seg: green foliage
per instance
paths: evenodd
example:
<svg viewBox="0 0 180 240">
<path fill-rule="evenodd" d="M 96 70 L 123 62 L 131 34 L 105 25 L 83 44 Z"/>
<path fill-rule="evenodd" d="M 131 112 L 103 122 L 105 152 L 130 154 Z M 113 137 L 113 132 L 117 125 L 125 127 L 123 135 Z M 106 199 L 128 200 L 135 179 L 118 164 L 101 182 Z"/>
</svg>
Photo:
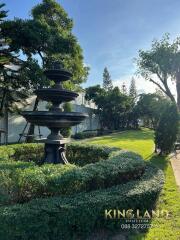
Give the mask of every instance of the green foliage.
<svg viewBox="0 0 180 240">
<path fill-rule="evenodd" d="M 177 108 L 175 104 L 168 104 L 166 108 L 162 114 L 158 124 L 157 128 L 155 132 L 155 140 L 156 148 L 160 150 L 160 154 L 166 154 L 170 153 L 173 148 L 175 142 L 177 137 L 178 129 L 178 122 L 179 118 Z"/>
<path fill-rule="evenodd" d="M 98 146 L 89 144 L 75 143 L 69 143 L 71 144 L 67 144 L 67 152 L 66 154 L 69 162 L 80 166 L 83 166 L 89 163 L 93 163 L 101 160 L 106 159 L 115 151 L 119 150 L 119 148 L 115 148 L 104 146 Z M 24 143 L 25 144 L 16 144 L 5 146 L 1 146 L 0 149 L 0 160 L 5 160 L 13 159 L 16 161 L 30 162 L 34 162 L 39 165 L 41 163 L 41 159 L 43 156 L 43 152 L 44 146 L 43 144 L 29 143 L 28 144 Z"/>
<path fill-rule="evenodd" d="M 63 198 L 59 197 L 47 199 L 38 199 L 23 205 L 17 205 L 5 207 L 1 207 L 0 216 L 1 227 L 0 230 L 0 237 L 5 240 L 14 240 L 18 238 L 29 239 L 35 239 L 39 240 L 50 239 L 54 240 L 57 239 L 76 239 L 83 236 L 84 238 L 88 236 L 94 228 L 106 228 L 115 229 L 121 224 L 121 220 L 104 220 L 104 213 L 105 209 L 114 209 L 121 205 L 121 209 L 151 209 L 162 187 L 164 179 L 161 171 L 151 166 L 148 166 L 140 181 L 133 181 L 110 188 L 93 191 L 89 193 L 82 193 L 69 197 Z"/>
<path fill-rule="evenodd" d="M 155 93 L 151 94 L 141 94 L 138 101 L 136 106 L 135 109 L 138 114 L 139 117 L 143 119 L 146 126 L 146 127 L 150 127 L 154 129 L 156 129 L 157 125 L 164 110 L 169 103 L 169 100 L 162 95 L 156 94 L 158 93 Z"/>
<path fill-rule="evenodd" d="M 132 77 L 129 89 L 129 96 L 131 97 L 133 105 L 134 103 L 135 105 L 135 102 L 137 98 L 137 91 L 136 86 L 135 79 Z"/>
<path fill-rule="evenodd" d="M 7 159 L 13 159 L 17 161 L 22 161 L 29 162 L 33 161 L 37 163 L 38 165 L 41 161 L 41 159 L 43 155 L 43 148 L 44 148 L 43 144 L 37 144 L 31 143 L 33 144 L 16 144 L 5 146 L 1 146 L 0 149 L 0 160 Z"/>
<path fill-rule="evenodd" d="M 169 163 L 169 157 L 161 156 L 157 155 L 153 153 L 154 149 L 154 131 L 145 128 L 135 131 L 131 130 L 120 133 L 114 134 L 110 137 L 111 136 L 105 136 L 89 142 L 95 144 L 107 144 L 108 146 L 119 147 L 133 151 L 137 152 L 142 155 L 144 159 L 148 162 L 150 162 L 157 167 L 163 170 L 165 175 L 165 183 L 162 191 L 156 205 L 156 209 L 165 209 L 173 214 L 168 221 L 166 218 L 153 218 L 151 224 L 157 227 L 150 228 L 147 232 L 135 233 L 138 235 L 133 234 L 132 238 L 128 237 L 132 240 L 138 240 L 143 239 L 150 240 L 154 239 L 173 240 L 177 240 L 180 234 L 179 230 L 180 224 L 179 214 L 180 210 L 180 199 L 179 188 L 176 183 L 172 167 Z M 117 232 L 114 232 L 115 236 L 117 237 Z M 113 239 L 111 235 L 109 239 Z"/>
<path fill-rule="evenodd" d="M 84 144 L 80 142 L 81 143 L 72 143 L 67 145 L 67 159 L 68 159 L 70 163 L 75 164 L 81 166 L 83 166 L 90 163 L 94 163 L 103 160 L 108 159 L 114 151 L 117 151 L 121 149 L 112 147 L 104 146 L 99 146 L 91 144 Z"/>
<path fill-rule="evenodd" d="M 127 114 L 128 112 L 131 108 L 131 99 L 130 97 L 126 95 L 121 93 L 118 87 L 113 88 L 112 90 L 106 91 L 98 85 L 96 86 L 90 87 L 86 89 L 86 99 L 89 100 L 93 100 L 97 106 L 98 108 L 98 112 L 102 129 L 118 129 L 126 127 L 127 123 Z"/>
<path fill-rule="evenodd" d="M 84 132 L 80 132 L 76 133 L 73 137 L 75 139 L 83 139 L 88 138 L 95 137 L 99 134 L 98 133 L 97 131 L 86 131 Z"/>
<path fill-rule="evenodd" d="M 104 149 L 104 155 L 102 149 L 104 148 L 88 145 L 83 146 L 76 144 L 71 145 L 71 151 L 73 156 L 77 157 L 77 153 L 81 154 L 81 151 L 84 147 L 84 153 L 87 159 L 83 164 L 83 167 L 79 167 L 71 164 L 67 165 L 51 165 L 47 164 L 40 166 L 36 166 L 32 163 L 16 162 L 11 165 L 9 160 L 6 167 L 6 161 L 2 161 L 0 166 L 1 190 L 1 204 L 7 203 L 22 202 L 38 197 L 42 197 L 58 195 L 71 195 L 76 193 L 85 191 L 86 192 L 101 188 L 105 188 L 134 179 L 138 178 L 144 173 L 145 164 L 141 157 L 135 153 L 122 151 L 117 151 L 117 149 L 111 148 Z M 33 144 L 26 144 L 27 148 L 25 149 L 31 154 L 38 149 L 36 145 L 33 149 Z M 18 145 L 14 145 L 14 157 L 19 156 L 21 151 L 23 157 L 24 146 L 17 153 Z M 96 160 L 92 155 L 96 156 Z M 101 160 L 106 158 L 106 160 Z"/>
<path fill-rule="evenodd" d="M 17 55 L 9 46 L 9 41 L 2 36 L 2 30 L 1 26 L 5 20 L 3 19 L 8 16 L 7 15 L 7 11 L 1 9 L 6 5 L 4 4 L 0 4 L 0 31 L 1 35 L 0 40 L 0 115 L 4 115 L 8 111 L 12 112 L 17 110 L 20 105 L 16 105 L 21 101 L 21 107 L 28 103 L 26 103 L 25 99 L 27 98 L 27 94 L 24 90 L 24 85 L 19 86 L 20 84 L 19 73 L 18 69 L 19 69 L 22 63 L 19 60 Z M 13 65 L 14 67 L 11 66 Z"/>
<path fill-rule="evenodd" d="M 111 77 L 109 72 L 107 68 L 107 67 L 104 68 L 103 77 L 103 88 L 107 91 L 114 89 L 113 88 Z"/>
<path fill-rule="evenodd" d="M 64 138 L 65 137 L 70 137 L 71 135 L 71 131 L 72 133 L 71 128 L 71 127 L 67 128 L 61 128 L 60 131 Z M 63 104 L 63 108 L 64 112 L 72 112 L 72 104 L 68 102 Z"/>
<path fill-rule="evenodd" d="M 179 81 L 180 77 L 179 72 L 179 64 L 180 56 L 179 45 L 180 43 L 179 38 L 175 39 L 171 44 L 169 34 L 165 34 L 162 39 L 158 41 L 157 40 L 153 40 L 151 49 L 147 51 L 141 50 L 139 52 L 139 57 L 137 61 L 137 64 L 139 68 L 139 73 L 145 78 L 156 85 L 159 89 L 171 99 L 171 101 L 175 102 L 175 99 L 169 87 L 169 83 L 168 81 L 170 78 L 173 82 L 175 80 L 177 84 L 176 85 L 178 105 L 180 108 L 180 93 L 179 88 L 180 90 Z M 156 76 L 156 78 L 153 77 Z"/>
<path fill-rule="evenodd" d="M 69 18 L 68 15 L 60 5 L 56 1 L 52 0 L 43 0 L 42 3 L 36 5 L 31 11 L 32 15 L 32 19 L 28 19 L 26 20 L 17 18 L 13 20 L 9 20 L 2 23 L 1 27 L 3 36 L 5 39 L 9 39 L 9 45 L 12 50 L 16 52 L 22 51 L 24 55 L 28 57 L 28 59 L 37 59 L 33 57 L 38 55 L 42 61 L 42 66 L 47 68 L 55 61 L 60 61 L 67 68 L 73 73 L 73 82 L 78 84 L 86 80 L 88 70 L 83 64 L 83 59 L 82 50 L 76 38 L 72 33 L 73 23 L 72 19 Z"/>
</svg>

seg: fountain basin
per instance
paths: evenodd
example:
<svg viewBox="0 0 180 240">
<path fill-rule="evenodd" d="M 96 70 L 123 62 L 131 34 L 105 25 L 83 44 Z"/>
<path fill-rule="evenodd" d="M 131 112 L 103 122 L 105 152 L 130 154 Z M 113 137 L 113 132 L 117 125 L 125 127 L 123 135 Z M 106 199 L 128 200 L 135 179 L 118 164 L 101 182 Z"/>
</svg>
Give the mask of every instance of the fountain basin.
<svg viewBox="0 0 180 240">
<path fill-rule="evenodd" d="M 70 127 L 76 125 L 80 123 L 86 118 L 88 117 L 88 114 L 76 112 L 60 112 L 42 111 L 25 111 L 21 113 L 24 118 L 29 122 L 35 125 L 41 126 L 45 126 L 51 129 L 52 128 L 59 128 Z"/>
<path fill-rule="evenodd" d="M 38 97 L 40 99 L 45 101 L 64 102 L 68 102 L 73 100 L 80 95 L 76 93 L 75 92 L 61 89 L 49 88 L 45 88 L 43 89 L 39 89 L 34 91 L 34 92 Z"/>
</svg>

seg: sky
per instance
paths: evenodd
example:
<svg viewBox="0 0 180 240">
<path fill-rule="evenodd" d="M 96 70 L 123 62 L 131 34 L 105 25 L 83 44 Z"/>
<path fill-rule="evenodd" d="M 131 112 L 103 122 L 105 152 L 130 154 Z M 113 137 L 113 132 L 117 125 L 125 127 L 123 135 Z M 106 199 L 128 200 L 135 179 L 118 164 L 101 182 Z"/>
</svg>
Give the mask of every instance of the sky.
<svg viewBox="0 0 180 240">
<path fill-rule="evenodd" d="M 128 87 L 133 74 L 136 80 L 136 85 L 139 91 L 149 92 L 153 92 L 155 88 L 153 84 L 148 82 L 137 76 L 135 74 L 137 70 L 134 59 L 138 57 L 138 49 L 149 50 L 153 39 L 161 39 L 164 33 L 170 33 L 171 38 L 174 39 L 178 36 L 180 36 L 180 15 L 179 11 L 180 7 L 180 0 L 93 0 L 57 0 L 63 7 L 68 14 L 74 21 L 74 25 L 73 32 L 77 38 L 83 50 L 85 64 L 90 67 L 90 73 L 87 82 L 83 86 L 85 87 L 97 84 L 102 84 L 102 76 L 104 67 L 107 67 L 111 75 L 114 86 L 121 86 L 124 82 Z M 29 18 L 31 7 L 42 1 L 38 0 L 4 0 L 6 7 L 9 11 L 9 18 L 19 17 L 20 18 Z M 174 85 L 171 86 L 174 92 Z"/>
</svg>

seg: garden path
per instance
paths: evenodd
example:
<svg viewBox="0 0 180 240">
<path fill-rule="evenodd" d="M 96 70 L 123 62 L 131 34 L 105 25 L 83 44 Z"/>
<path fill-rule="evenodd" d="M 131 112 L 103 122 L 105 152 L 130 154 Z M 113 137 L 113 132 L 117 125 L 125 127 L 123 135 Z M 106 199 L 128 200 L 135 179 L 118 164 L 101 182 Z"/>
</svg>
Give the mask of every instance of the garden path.
<svg viewBox="0 0 180 240">
<path fill-rule="evenodd" d="M 175 175 L 176 182 L 179 188 L 180 188 L 180 152 L 178 152 L 178 153 L 172 156 L 170 160 L 171 162 L 172 167 L 174 172 L 174 177 Z"/>
</svg>

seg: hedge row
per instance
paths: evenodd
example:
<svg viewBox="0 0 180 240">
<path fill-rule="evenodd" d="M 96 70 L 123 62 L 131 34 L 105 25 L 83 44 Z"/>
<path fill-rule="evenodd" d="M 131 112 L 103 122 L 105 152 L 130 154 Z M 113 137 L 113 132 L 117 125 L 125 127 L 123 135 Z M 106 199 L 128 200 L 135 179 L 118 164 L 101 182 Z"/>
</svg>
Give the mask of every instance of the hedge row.
<svg viewBox="0 0 180 240">
<path fill-rule="evenodd" d="M 146 209 L 151 209 L 162 187 L 164 179 L 162 171 L 155 168 L 149 165 L 146 169 L 140 180 L 133 181 L 106 189 L 93 191 L 89 193 L 82 193 L 69 197 L 55 197 L 51 198 L 34 200 L 26 204 L 20 204 L 12 206 L 0 208 L 0 220 L 1 224 L 0 231 L 0 239 L 7 240 L 35 240 L 33 239 L 40 240 L 65 240 L 80 239 L 80 236 L 87 237 L 95 228 L 109 228 L 113 229 L 120 226 L 118 225 L 122 222 L 118 220 L 105 220 L 104 215 L 104 211 L 107 209 L 141 209 L 142 211 Z"/>
<path fill-rule="evenodd" d="M 90 163 L 94 163 L 99 161 L 107 159 L 115 152 L 120 150 L 119 148 L 104 146 L 78 143 L 72 143 L 67 145 L 67 151 L 66 153 L 68 161 L 73 164 L 80 165 L 78 166 L 83 166 Z"/>
<path fill-rule="evenodd" d="M 108 159 L 100 161 L 92 164 L 88 164 L 83 167 L 70 164 L 66 165 L 56 165 L 46 164 L 41 166 L 33 165 L 33 163 L 15 162 L 0 163 L 0 190 L 1 194 L 0 201 L 1 204 L 6 204 L 18 202 L 24 202 L 33 198 L 62 195 L 69 195 L 81 192 L 88 192 L 97 189 L 106 188 L 138 178 L 144 173 L 145 163 L 139 155 L 131 152 L 117 151 Z"/>
<path fill-rule="evenodd" d="M 86 131 L 84 132 L 80 132 L 76 133 L 73 137 L 75 139 L 83 139 L 95 137 L 98 135 L 98 131 Z"/>
<path fill-rule="evenodd" d="M 102 159 L 106 159 L 110 156 L 112 152 L 119 150 L 118 148 L 110 148 L 106 146 L 99 146 L 87 144 L 77 143 L 72 143 L 67 145 L 67 158 L 70 163 L 73 163 L 82 166 L 88 163 L 96 162 L 102 160 Z M 44 149 L 44 145 L 42 144 L 37 144 L 34 143 L 30 144 L 17 144 L 5 146 L 1 146 L 0 149 L 0 160 L 9 159 L 13 159 L 17 161 L 23 161 L 27 162 L 32 161 L 38 164 L 41 163 L 41 160 L 43 156 Z"/>
</svg>

